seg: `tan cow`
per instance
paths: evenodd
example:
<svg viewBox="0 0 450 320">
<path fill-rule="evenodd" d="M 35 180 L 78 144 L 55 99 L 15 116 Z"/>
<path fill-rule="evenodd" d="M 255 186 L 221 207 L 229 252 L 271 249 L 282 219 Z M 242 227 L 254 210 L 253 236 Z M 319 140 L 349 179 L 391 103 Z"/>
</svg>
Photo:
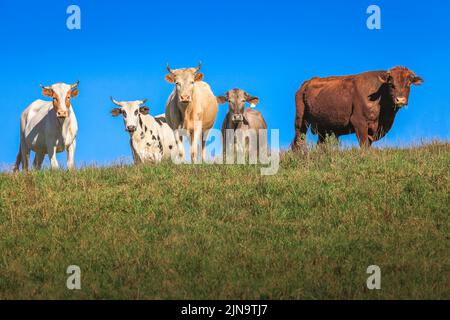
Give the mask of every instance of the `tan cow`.
<svg viewBox="0 0 450 320">
<path fill-rule="evenodd" d="M 189 133 L 191 146 L 191 160 L 197 160 L 198 154 L 198 145 L 201 140 L 202 144 L 202 159 L 205 160 L 205 139 L 203 139 L 203 133 L 213 127 L 218 110 L 218 103 L 209 85 L 203 81 L 203 74 L 199 72 L 201 64 L 196 68 L 185 68 L 173 70 L 167 65 L 167 69 L 170 73 L 165 76 L 165 80 L 176 85 L 168 99 L 165 111 L 167 122 L 173 130 L 179 130 L 184 129 Z M 184 149 L 182 143 L 181 135 L 176 133 L 175 135 L 180 158 L 184 159 Z"/>
<path fill-rule="evenodd" d="M 217 100 L 219 104 L 229 103 L 229 110 L 222 124 L 222 131 L 224 150 L 224 155 L 228 144 L 226 130 L 232 130 L 235 132 L 234 137 L 234 141 L 229 142 L 238 150 L 242 152 L 252 152 L 256 155 L 258 151 L 260 143 L 267 145 L 267 141 L 261 142 L 260 130 L 267 130 L 267 125 L 262 115 L 259 111 L 253 109 L 259 102 L 259 98 L 248 94 L 248 93 L 240 89 L 234 89 L 225 93 L 225 96 L 218 96 Z M 250 130 L 256 133 L 254 143 L 252 143 Z M 245 103 L 250 103 L 250 108 L 245 108 Z M 236 135 L 239 131 L 243 134 L 242 136 Z"/>
</svg>

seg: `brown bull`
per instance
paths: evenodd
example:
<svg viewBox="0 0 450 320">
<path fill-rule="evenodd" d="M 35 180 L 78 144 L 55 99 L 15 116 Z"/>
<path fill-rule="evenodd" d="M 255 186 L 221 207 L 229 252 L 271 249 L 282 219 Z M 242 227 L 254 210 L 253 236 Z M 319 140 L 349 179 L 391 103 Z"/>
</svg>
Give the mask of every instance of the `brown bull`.
<svg viewBox="0 0 450 320">
<path fill-rule="evenodd" d="M 384 137 L 391 128 L 396 115 L 400 108 L 408 104 L 410 85 L 420 85 L 424 80 L 405 67 L 396 67 L 388 71 L 373 71 L 355 75 L 323 78 L 314 78 L 304 83 L 296 94 L 296 104 L 295 137 L 291 147 L 295 152 L 305 146 L 305 139 L 308 128 L 311 127 L 312 132 L 319 135 L 318 144 L 323 143 L 327 134 L 334 134 L 336 137 L 356 133 L 360 146 L 368 146 Z"/>
</svg>

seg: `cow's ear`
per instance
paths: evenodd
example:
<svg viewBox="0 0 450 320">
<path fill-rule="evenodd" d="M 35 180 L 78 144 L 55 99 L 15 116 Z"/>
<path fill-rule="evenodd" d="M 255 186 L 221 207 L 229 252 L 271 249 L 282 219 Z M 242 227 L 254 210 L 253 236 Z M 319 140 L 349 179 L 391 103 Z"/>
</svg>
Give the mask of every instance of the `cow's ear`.
<svg viewBox="0 0 450 320">
<path fill-rule="evenodd" d="M 194 80 L 198 82 L 198 81 L 202 81 L 204 77 L 203 73 L 199 73 L 201 72 L 197 73 L 196 73 L 194 77 Z"/>
<path fill-rule="evenodd" d="M 259 98 L 257 97 L 251 96 L 247 98 L 247 102 L 252 106 L 250 107 L 255 107 L 259 102 Z"/>
<path fill-rule="evenodd" d="M 165 80 L 170 83 L 174 83 L 175 81 L 175 76 L 172 74 L 166 74 L 165 76 Z"/>
<path fill-rule="evenodd" d="M 145 106 L 143 106 L 139 108 L 139 112 L 144 115 L 148 115 L 149 113 L 149 108 Z"/>
<path fill-rule="evenodd" d="M 72 98 L 76 98 L 78 96 L 79 92 L 78 88 L 76 88 L 71 91 L 70 92 L 70 97 Z"/>
<path fill-rule="evenodd" d="M 421 85 L 424 81 L 421 77 L 415 76 L 414 76 L 411 81 L 412 84 L 415 85 Z"/>
<path fill-rule="evenodd" d="M 218 103 L 218 104 L 222 104 L 226 103 L 228 99 L 226 98 L 228 97 L 222 96 L 217 96 L 216 99 Z"/>
<path fill-rule="evenodd" d="M 122 112 L 123 111 L 119 108 L 115 108 L 111 110 L 111 113 L 113 117 L 115 117 L 119 116 Z"/>
<path fill-rule="evenodd" d="M 49 97 L 53 97 L 53 90 L 49 88 L 43 87 L 42 92 L 43 95 Z"/>
<path fill-rule="evenodd" d="M 391 78 L 391 76 L 389 72 L 385 72 L 384 74 L 378 76 L 378 79 L 383 83 L 389 83 Z"/>
</svg>

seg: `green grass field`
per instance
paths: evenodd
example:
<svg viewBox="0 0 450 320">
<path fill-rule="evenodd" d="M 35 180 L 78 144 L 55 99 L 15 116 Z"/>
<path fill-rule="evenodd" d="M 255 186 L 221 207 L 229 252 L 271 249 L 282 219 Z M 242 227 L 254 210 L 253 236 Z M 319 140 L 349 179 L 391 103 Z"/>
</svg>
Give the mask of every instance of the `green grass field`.
<svg viewBox="0 0 450 320">
<path fill-rule="evenodd" d="M 337 150 L 330 146 L 312 150 L 308 156 L 286 153 L 282 155 L 279 173 L 274 176 L 261 176 L 258 166 L 177 166 L 170 164 L 137 167 L 85 168 L 75 172 L 47 171 L 18 174 L 0 173 L 0 299 L 11 299 L 277 299 L 450 299 L 450 143 L 433 143 L 421 147 L 406 149 Z M 66 268 L 70 265 L 80 265 L 82 290 L 69 291 L 66 287 Z M 369 265 L 380 265 L 382 275 L 381 290 L 368 291 L 366 270 Z"/>
</svg>

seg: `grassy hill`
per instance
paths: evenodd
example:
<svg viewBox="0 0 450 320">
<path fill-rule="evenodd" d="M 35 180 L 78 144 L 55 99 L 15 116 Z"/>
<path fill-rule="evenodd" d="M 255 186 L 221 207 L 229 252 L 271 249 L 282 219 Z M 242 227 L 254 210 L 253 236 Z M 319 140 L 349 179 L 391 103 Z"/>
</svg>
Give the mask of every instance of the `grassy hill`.
<svg viewBox="0 0 450 320">
<path fill-rule="evenodd" d="M 0 173 L 0 298 L 83 298 L 260 299 L 327 299 L 450 298 L 450 143 L 435 143 L 412 149 L 335 150 L 332 146 L 314 150 L 307 156 L 283 154 L 278 175 L 263 177 L 257 166 L 177 166 L 169 164 L 158 166 L 87 168 L 74 172 L 35 172 L 24 174 Z M 82 291 L 69 291 L 66 287 L 66 267 L 77 264 L 81 269 Z M 382 275 L 381 290 L 368 291 L 366 270 L 369 265 L 380 265 Z"/>
</svg>

